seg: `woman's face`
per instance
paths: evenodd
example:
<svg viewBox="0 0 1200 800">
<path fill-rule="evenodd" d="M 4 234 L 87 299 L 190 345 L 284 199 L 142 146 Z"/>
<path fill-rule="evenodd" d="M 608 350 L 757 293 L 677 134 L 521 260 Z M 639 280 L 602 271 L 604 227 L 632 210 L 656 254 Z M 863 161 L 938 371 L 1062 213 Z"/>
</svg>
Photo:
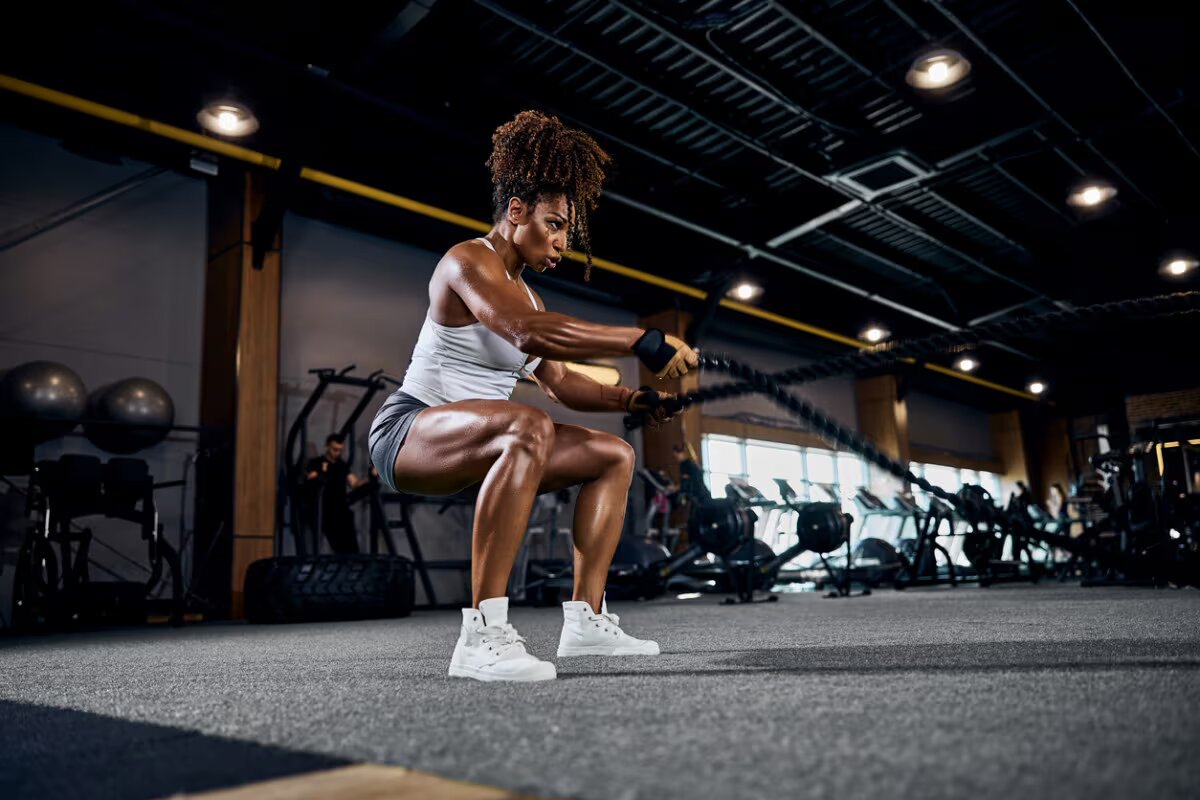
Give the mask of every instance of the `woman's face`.
<svg viewBox="0 0 1200 800">
<path fill-rule="evenodd" d="M 516 227 L 513 241 L 523 262 L 540 273 L 554 268 L 561 259 L 568 246 L 569 210 L 566 195 L 543 196 L 533 208 L 513 197 L 509 209 L 510 219 Z"/>
</svg>

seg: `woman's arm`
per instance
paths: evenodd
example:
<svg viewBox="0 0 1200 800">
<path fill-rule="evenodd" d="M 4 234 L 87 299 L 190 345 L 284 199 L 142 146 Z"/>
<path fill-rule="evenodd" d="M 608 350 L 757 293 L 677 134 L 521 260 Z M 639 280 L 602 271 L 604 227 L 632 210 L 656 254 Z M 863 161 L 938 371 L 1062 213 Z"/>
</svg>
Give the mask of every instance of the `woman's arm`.
<svg viewBox="0 0 1200 800">
<path fill-rule="evenodd" d="M 643 388 L 637 390 L 622 386 L 606 386 L 581 373 L 571 370 L 559 361 L 543 360 L 533 375 L 545 393 L 555 402 L 577 411 L 616 411 L 628 413 L 640 412 L 647 415 L 647 424 L 654 428 L 669 420 L 682 411 L 681 407 L 672 404 L 676 397 L 673 393 L 659 392 Z"/>
<path fill-rule="evenodd" d="M 656 329 L 600 325 L 565 315 L 533 308 L 507 275 L 502 263 L 469 259 L 449 253 L 439 266 L 449 287 L 478 321 L 528 355 L 556 360 L 567 360 L 618 356 L 632 353 L 661 379 L 678 377 L 699 365 L 698 356 L 685 342 Z"/>
<path fill-rule="evenodd" d="M 647 332 L 639 328 L 601 325 L 562 314 L 533 309 L 524 294 L 512 284 L 501 265 L 474 262 L 452 255 L 446 261 L 448 286 L 463 302 L 479 322 L 526 354 L 546 359 L 563 360 L 622 356 L 632 352 L 635 344 Z"/>
<path fill-rule="evenodd" d="M 545 393 L 557 403 L 576 411 L 611 412 L 627 412 L 630 398 L 634 395 L 634 390 L 621 386 L 607 386 L 586 375 L 567 368 L 563 363 L 547 359 L 542 361 L 535 371 L 534 376 Z"/>
</svg>

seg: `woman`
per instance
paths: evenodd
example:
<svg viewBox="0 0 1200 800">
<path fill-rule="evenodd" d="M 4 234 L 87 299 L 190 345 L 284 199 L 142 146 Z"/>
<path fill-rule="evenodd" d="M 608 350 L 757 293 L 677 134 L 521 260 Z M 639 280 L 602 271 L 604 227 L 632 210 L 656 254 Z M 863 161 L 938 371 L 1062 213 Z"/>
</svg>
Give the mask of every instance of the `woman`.
<svg viewBox="0 0 1200 800">
<path fill-rule="evenodd" d="M 635 354 L 660 378 L 678 376 L 697 366 L 697 356 L 685 343 L 658 330 L 605 326 L 550 312 L 522 278 L 526 265 L 539 273 L 554 269 L 572 240 L 588 255 L 588 274 L 591 264 L 587 219 L 601 188 L 609 156 L 586 134 L 563 126 L 557 118 L 528 110 L 495 131 L 489 165 L 493 183 L 494 226 L 485 237 L 454 245 L 440 261 L 429 284 L 430 306 L 402 386 L 386 400 L 371 426 L 371 459 L 383 479 L 396 491 L 445 496 L 479 483 L 472 543 L 472 608 L 463 609 L 462 624 L 448 674 L 482 680 L 532 681 L 557 677 L 554 665 L 531 656 L 508 619 L 507 583 L 536 495 L 579 484 L 574 521 L 574 595 L 565 605 L 558 656 L 658 654 L 658 644 L 628 636 L 603 602 L 606 576 L 622 527 L 634 462 L 633 449 L 619 437 L 576 426 L 555 424 L 545 412 L 509 400 L 517 378 L 532 376 L 551 399 L 574 410 L 606 412 L 650 411 L 660 423 L 669 416 L 648 392 L 603 385 L 566 368 L 561 361 Z"/>
</svg>

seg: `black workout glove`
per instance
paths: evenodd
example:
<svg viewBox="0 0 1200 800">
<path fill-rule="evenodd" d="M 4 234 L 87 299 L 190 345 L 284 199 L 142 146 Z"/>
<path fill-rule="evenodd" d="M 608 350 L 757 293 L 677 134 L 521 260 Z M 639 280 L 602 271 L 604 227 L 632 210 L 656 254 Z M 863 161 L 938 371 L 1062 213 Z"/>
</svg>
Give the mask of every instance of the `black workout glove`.
<svg viewBox="0 0 1200 800">
<path fill-rule="evenodd" d="M 667 392 L 657 392 L 646 385 L 632 392 L 626 404 L 626 410 L 632 415 L 638 415 L 644 420 L 646 425 L 652 428 L 657 428 L 663 423 L 669 420 L 682 411 L 682 405 L 675 394 Z"/>
<path fill-rule="evenodd" d="M 699 357 L 685 342 L 658 329 L 649 329 L 633 345 L 632 351 L 646 367 L 655 372 L 656 378 L 677 378 L 699 365 Z"/>
</svg>

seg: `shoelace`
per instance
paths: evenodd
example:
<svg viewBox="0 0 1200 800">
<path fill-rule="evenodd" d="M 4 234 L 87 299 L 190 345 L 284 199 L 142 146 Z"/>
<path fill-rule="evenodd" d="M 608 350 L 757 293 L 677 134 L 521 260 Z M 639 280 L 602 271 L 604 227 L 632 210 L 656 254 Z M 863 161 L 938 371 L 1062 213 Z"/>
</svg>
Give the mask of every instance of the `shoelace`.
<svg viewBox="0 0 1200 800">
<path fill-rule="evenodd" d="M 509 622 L 502 625 L 489 625 L 480 629 L 483 643 L 495 645 L 497 653 L 502 654 L 515 645 L 520 645 L 524 650 L 523 643 L 526 641 Z"/>
<path fill-rule="evenodd" d="M 610 624 L 615 628 L 618 635 L 622 632 L 619 626 L 619 616 L 613 612 L 609 612 L 588 617 L 589 621 L 600 623 Z"/>
</svg>

